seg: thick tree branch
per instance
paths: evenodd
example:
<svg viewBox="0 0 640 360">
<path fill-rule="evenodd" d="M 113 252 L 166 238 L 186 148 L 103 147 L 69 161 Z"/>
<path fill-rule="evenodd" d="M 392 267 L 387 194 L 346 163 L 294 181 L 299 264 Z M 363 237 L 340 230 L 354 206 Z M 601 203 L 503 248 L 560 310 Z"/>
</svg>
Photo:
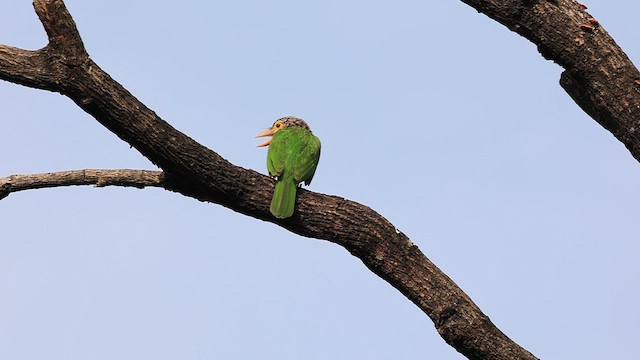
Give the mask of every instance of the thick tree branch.
<svg viewBox="0 0 640 360">
<path fill-rule="evenodd" d="M 640 72 L 595 18 L 588 14 L 584 6 L 572 0 L 463 0 L 462 1 L 528 39 L 537 46 L 540 53 L 546 58 L 552 60 L 565 68 L 560 80 L 561 86 L 584 111 L 610 132 L 628 148 L 635 159 L 640 160 Z"/>
<path fill-rule="evenodd" d="M 4 178 L 0 178 L 0 200 L 6 197 L 11 193 L 21 191 L 35 189 L 69 186 L 86 185 L 92 185 L 96 187 L 117 186 L 141 188 L 148 187 L 164 187 L 164 177 L 162 171 L 138 170 L 121 169 L 115 170 L 89 169 L 84 170 L 64 171 L 60 172 L 24 175 L 12 175 Z"/>
</svg>

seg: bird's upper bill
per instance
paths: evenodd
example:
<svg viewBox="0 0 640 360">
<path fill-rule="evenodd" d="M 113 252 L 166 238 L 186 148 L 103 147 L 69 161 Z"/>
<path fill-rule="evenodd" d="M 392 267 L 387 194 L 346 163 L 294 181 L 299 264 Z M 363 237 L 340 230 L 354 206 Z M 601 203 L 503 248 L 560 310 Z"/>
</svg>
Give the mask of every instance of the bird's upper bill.
<svg viewBox="0 0 640 360">
<path fill-rule="evenodd" d="M 256 135 L 256 138 L 271 136 L 273 136 L 278 129 L 274 127 L 268 129 L 263 131 Z M 257 146 L 257 147 L 261 147 L 268 146 L 273 138 L 269 138 L 263 142 L 258 145 Z"/>
</svg>

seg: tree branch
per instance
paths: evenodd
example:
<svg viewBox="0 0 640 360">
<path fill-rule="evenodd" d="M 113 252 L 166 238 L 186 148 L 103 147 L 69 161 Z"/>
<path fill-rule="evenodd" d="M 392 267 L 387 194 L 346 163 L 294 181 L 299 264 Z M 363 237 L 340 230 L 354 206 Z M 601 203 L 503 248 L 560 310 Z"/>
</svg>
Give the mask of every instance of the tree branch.
<svg viewBox="0 0 640 360">
<path fill-rule="evenodd" d="M 15 83 L 35 88 L 53 91 L 57 91 L 57 85 L 50 75 L 53 71 L 42 72 L 38 70 L 50 67 L 52 65 L 46 60 L 47 48 L 36 51 L 30 51 L 16 48 L 4 45 L 0 45 L 0 78 Z"/>
<path fill-rule="evenodd" d="M 86 169 L 84 170 L 78 170 L 36 174 L 22 175 L 12 175 L 4 178 L 0 178 L 0 200 L 6 197 L 11 193 L 21 191 L 35 189 L 69 186 L 86 185 L 92 185 L 96 187 L 119 186 L 140 188 L 149 187 L 164 187 L 164 177 L 162 171 L 136 170 L 122 169 L 116 170 Z"/>
<path fill-rule="evenodd" d="M 559 64 L 565 69 L 561 76 L 560 83 L 563 88 L 581 108 L 627 147 L 635 159 L 640 161 L 640 73 L 627 56 L 595 18 L 585 11 L 585 7 L 573 0 L 462 0 L 462 1 L 526 38 L 536 45 L 542 56 Z"/>
</svg>

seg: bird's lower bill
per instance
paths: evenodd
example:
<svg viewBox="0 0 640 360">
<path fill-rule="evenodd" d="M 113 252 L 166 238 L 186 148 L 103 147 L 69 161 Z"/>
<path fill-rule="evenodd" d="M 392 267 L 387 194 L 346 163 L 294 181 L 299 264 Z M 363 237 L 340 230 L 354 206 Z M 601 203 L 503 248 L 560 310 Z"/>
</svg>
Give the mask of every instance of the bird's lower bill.
<svg viewBox="0 0 640 360">
<path fill-rule="evenodd" d="M 258 147 L 263 147 L 268 146 L 271 142 L 272 138 L 270 138 L 261 143 L 256 146 Z"/>
</svg>

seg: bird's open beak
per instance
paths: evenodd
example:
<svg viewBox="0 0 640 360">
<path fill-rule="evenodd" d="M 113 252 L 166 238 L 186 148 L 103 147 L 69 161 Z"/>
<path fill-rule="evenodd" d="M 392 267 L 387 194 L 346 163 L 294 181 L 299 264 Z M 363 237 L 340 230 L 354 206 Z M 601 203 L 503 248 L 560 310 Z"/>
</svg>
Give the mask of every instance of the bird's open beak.
<svg viewBox="0 0 640 360">
<path fill-rule="evenodd" d="M 272 128 L 271 128 L 261 132 L 255 136 L 256 138 L 263 137 L 272 136 L 274 135 L 276 131 Z M 268 146 L 270 143 L 272 139 L 270 138 L 266 140 L 258 145 L 257 146 L 257 147 L 261 147 Z"/>
</svg>

